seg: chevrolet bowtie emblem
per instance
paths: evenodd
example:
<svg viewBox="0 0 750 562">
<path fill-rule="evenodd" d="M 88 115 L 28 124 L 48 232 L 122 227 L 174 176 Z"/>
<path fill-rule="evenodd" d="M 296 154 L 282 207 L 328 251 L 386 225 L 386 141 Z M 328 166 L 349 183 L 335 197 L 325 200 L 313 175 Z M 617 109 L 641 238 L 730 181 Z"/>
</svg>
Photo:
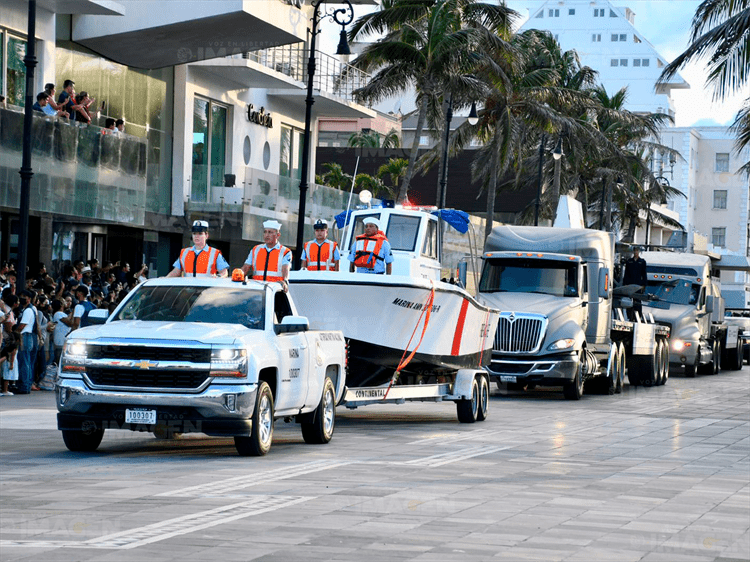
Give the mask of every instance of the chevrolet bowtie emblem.
<svg viewBox="0 0 750 562">
<path fill-rule="evenodd" d="M 147 360 L 143 360 L 139 362 L 134 364 L 134 366 L 138 368 L 143 370 L 147 370 L 152 367 L 156 367 L 158 364 L 158 362 L 151 362 Z"/>
</svg>

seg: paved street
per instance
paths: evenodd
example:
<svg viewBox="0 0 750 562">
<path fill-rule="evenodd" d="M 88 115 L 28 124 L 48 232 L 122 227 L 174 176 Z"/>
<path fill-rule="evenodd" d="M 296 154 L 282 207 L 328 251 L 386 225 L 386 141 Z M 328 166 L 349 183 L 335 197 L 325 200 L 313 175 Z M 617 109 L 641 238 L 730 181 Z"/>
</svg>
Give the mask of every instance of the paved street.
<svg viewBox="0 0 750 562">
<path fill-rule="evenodd" d="M 507 395 L 494 390 L 489 420 L 472 425 L 458 424 L 453 403 L 370 407 L 352 411 L 340 410 L 334 439 L 328 446 L 305 446 L 297 425 L 278 423 L 272 451 L 264 458 L 239 458 L 231 440 L 191 436 L 172 441 L 157 440 L 149 434 L 108 431 L 97 454 L 68 453 L 56 428 L 53 393 L 0 398 L 0 560 L 93 561 L 164 560 L 301 560 L 394 561 L 556 560 L 681 562 L 750 560 L 750 367 L 691 379 L 673 375 L 666 386 L 648 389 L 628 387 L 618 396 L 586 396 L 579 402 L 565 401 L 560 393 L 544 391 Z"/>
</svg>

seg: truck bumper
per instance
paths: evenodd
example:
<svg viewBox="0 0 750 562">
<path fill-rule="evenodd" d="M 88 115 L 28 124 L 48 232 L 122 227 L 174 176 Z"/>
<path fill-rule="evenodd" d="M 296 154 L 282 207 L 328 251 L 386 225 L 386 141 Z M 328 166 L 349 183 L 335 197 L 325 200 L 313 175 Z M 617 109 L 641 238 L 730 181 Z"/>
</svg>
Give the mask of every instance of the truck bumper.
<svg viewBox="0 0 750 562">
<path fill-rule="evenodd" d="M 183 433 L 198 432 L 216 436 L 249 435 L 257 390 L 257 385 L 214 385 L 197 394 L 161 393 L 138 393 L 131 391 L 101 391 L 88 388 L 82 379 L 59 379 L 56 394 L 58 412 L 58 429 L 63 430 L 120 429 L 136 431 Z M 125 410 L 134 408 L 156 410 L 156 424 L 134 424 L 125 422 Z"/>
<path fill-rule="evenodd" d="M 676 366 L 695 365 L 700 345 L 700 341 L 679 340 L 683 342 L 682 349 L 675 349 L 675 341 L 670 341 L 670 347 L 669 360 L 670 366 Z"/>
<path fill-rule="evenodd" d="M 492 380 L 497 382 L 514 383 L 525 385 L 531 384 L 539 386 L 562 386 L 574 380 L 579 367 L 579 359 L 576 353 L 563 356 L 545 357 L 532 360 L 508 358 L 493 358 L 490 365 L 486 368 Z"/>
</svg>

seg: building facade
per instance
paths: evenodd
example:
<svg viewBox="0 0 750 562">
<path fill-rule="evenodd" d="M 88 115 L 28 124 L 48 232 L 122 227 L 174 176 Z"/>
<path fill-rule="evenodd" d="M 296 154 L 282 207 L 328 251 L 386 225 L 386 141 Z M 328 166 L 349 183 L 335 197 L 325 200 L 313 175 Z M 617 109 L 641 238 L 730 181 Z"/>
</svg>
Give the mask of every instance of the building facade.
<svg viewBox="0 0 750 562">
<path fill-rule="evenodd" d="M 35 93 L 54 82 L 59 96 L 65 79 L 74 80 L 77 93 L 86 90 L 93 99 L 91 125 L 34 112 L 29 265 L 41 260 L 54 267 L 75 259 L 93 258 L 149 265 L 152 275 L 167 273 L 181 246 L 189 243 L 189 224 L 198 217 L 211 223 L 211 244 L 220 248 L 233 267 L 242 264 L 250 247 L 262 239 L 262 221 L 272 217 L 282 223 L 282 242 L 294 247 L 305 120 L 309 28 L 313 13 L 311 3 L 276 0 L 192 2 L 188 11 L 180 3 L 159 3 L 137 0 L 115 2 L 75 2 L 75 15 L 61 11 L 73 3 L 38 3 L 35 40 L 38 62 L 35 73 Z M 0 254 L 5 260 L 17 257 L 25 69 L 22 63 L 27 39 L 28 2 L 8 0 L 0 12 L 2 55 L 0 91 L 9 101 L 0 111 Z M 345 66 L 339 58 L 317 50 L 311 142 L 317 144 L 318 118 L 373 119 L 375 112 L 355 103 L 350 93 L 368 77 Z M 312 151 L 305 227 L 310 238 L 316 218 L 330 219 L 346 205 L 342 192 L 313 184 L 315 164 Z M 114 134 L 101 128 L 108 117 L 125 119 L 125 133 Z"/>
</svg>

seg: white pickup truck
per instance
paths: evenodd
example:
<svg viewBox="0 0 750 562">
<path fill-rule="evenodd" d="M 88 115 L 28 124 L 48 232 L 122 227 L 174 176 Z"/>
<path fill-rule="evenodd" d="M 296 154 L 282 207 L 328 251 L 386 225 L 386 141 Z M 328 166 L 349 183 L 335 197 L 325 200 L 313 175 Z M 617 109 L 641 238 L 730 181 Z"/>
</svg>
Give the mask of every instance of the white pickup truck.
<svg viewBox="0 0 750 562">
<path fill-rule="evenodd" d="M 305 443 L 327 443 L 333 436 L 336 406 L 345 390 L 345 343 L 341 331 L 310 331 L 308 319 L 297 315 L 295 305 L 279 284 L 236 280 L 210 278 L 183 278 L 155 279 L 138 286 L 107 319 L 106 311 L 92 311 L 90 320 L 103 323 L 73 331 L 67 340 L 59 368 L 57 386 L 58 427 L 70 451 L 95 451 L 101 442 L 106 428 L 147 431 L 163 436 L 192 432 L 233 437 L 239 455 L 266 455 L 272 443 L 275 418 L 292 418 L 300 424 Z"/>
</svg>

